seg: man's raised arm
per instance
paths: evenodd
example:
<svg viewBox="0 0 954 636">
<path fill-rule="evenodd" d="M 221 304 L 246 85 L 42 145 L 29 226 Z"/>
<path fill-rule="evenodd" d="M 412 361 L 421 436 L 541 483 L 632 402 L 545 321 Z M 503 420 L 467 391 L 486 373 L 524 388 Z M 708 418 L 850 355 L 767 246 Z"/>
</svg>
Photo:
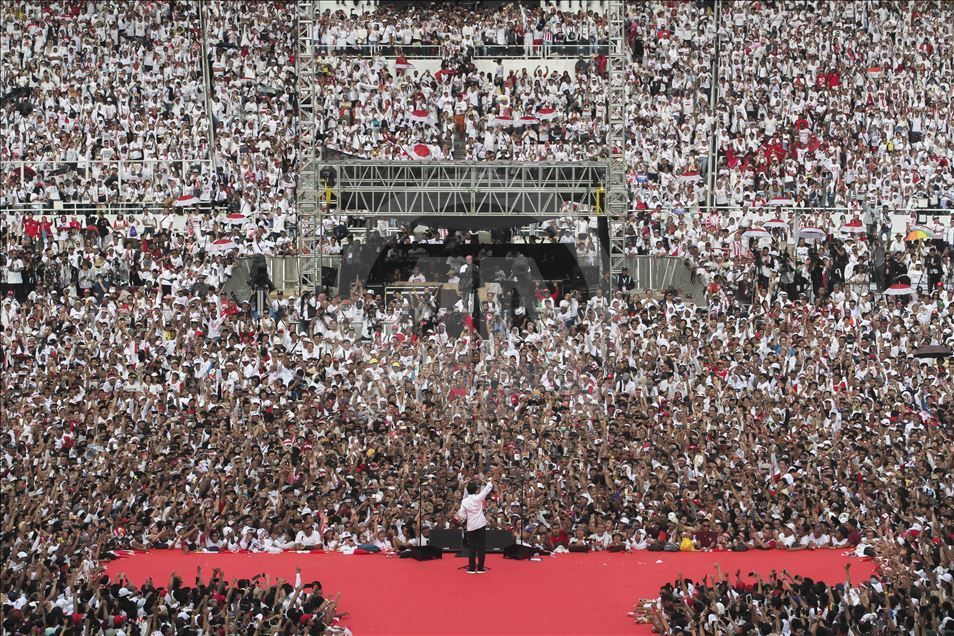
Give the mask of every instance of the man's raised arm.
<svg viewBox="0 0 954 636">
<path fill-rule="evenodd" d="M 493 483 L 489 481 L 480 492 L 477 496 L 479 500 L 483 501 L 491 491 L 493 487 Z"/>
</svg>

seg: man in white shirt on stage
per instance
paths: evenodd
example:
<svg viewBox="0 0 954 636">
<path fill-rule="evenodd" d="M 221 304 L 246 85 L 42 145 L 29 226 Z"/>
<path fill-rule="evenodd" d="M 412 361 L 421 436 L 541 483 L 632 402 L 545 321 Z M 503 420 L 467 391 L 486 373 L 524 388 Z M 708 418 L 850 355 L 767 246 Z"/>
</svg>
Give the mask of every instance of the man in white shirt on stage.
<svg viewBox="0 0 954 636">
<path fill-rule="evenodd" d="M 472 574 L 485 574 L 486 530 L 487 521 L 483 512 L 484 500 L 493 488 L 492 482 L 488 482 L 479 493 L 477 483 L 471 481 L 466 488 L 467 494 L 463 499 L 456 518 L 465 527 L 469 559 L 467 573 Z"/>
</svg>

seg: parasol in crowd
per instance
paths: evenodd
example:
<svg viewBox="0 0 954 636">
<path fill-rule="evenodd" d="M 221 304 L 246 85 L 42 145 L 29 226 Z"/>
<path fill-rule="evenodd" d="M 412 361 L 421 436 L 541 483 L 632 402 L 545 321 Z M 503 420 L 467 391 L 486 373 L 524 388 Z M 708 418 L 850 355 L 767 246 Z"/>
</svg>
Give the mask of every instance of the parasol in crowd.
<svg viewBox="0 0 954 636">
<path fill-rule="evenodd" d="M 924 345 L 914 350 L 912 353 L 913 357 L 928 359 L 940 359 L 952 356 L 952 350 L 950 347 L 943 345 Z"/>
<path fill-rule="evenodd" d="M 890 296 L 914 295 L 914 289 L 908 284 L 899 283 L 890 286 L 889 288 L 885 290 L 884 294 Z"/>
<path fill-rule="evenodd" d="M 922 228 L 918 228 L 920 229 L 915 229 L 909 232 L 905 238 L 905 241 L 914 242 L 912 241 L 930 240 L 934 238 L 933 234 Z"/>
<path fill-rule="evenodd" d="M 825 231 L 819 228 L 813 227 L 804 227 L 798 231 L 798 237 L 807 240 L 823 240 L 828 235 Z"/>
<path fill-rule="evenodd" d="M 755 239 L 771 238 L 771 234 L 767 231 L 761 228 L 756 227 L 745 231 L 742 235 L 743 238 L 757 238 Z"/>
</svg>

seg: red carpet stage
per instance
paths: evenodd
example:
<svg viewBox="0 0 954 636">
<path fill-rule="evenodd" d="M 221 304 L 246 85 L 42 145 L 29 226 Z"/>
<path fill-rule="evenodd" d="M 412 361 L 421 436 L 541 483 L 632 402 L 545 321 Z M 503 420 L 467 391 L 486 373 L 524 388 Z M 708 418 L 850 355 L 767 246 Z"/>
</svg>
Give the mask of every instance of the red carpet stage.
<svg viewBox="0 0 954 636">
<path fill-rule="evenodd" d="M 875 564 L 844 556 L 841 550 L 805 552 L 757 551 L 742 553 L 663 553 L 659 552 L 572 554 L 545 557 L 539 562 L 505 560 L 496 555 L 488 556 L 488 574 L 471 576 L 458 568 L 467 562 L 447 555 L 440 561 L 423 562 L 372 555 L 311 554 L 285 553 L 276 555 L 236 553 L 184 555 L 181 551 L 159 551 L 133 555 L 109 563 L 108 573 L 124 572 L 136 584 L 151 576 L 157 585 L 165 585 L 172 570 L 191 583 L 199 564 L 207 581 L 214 566 L 222 569 L 227 577 L 248 577 L 262 572 L 294 582 L 295 566 L 301 566 L 304 581 L 320 580 L 327 595 L 341 592 L 340 610 L 350 614 L 341 621 L 358 636 L 369 634 L 393 635 L 450 634 L 630 634 L 651 634 L 649 626 L 635 624 L 627 615 L 639 597 L 657 597 L 660 586 L 681 574 L 696 579 L 713 573 L 716 562 L 733 577 L 738 569 L 745 575 L 754 570 L 766 577 L 772 569 L 781 569 L 833 583 L 844 581 L 844 565 L 851 560 L 853 582 L 871 574 Z"/>
</svg>

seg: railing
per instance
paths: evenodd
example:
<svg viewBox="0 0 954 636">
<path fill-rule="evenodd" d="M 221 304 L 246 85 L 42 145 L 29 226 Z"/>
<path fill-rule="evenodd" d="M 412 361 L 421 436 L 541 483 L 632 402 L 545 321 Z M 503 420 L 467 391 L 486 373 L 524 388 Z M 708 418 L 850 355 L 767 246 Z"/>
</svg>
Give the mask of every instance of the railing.
<svg viewBox="0 0 954 636">
<path fill-rule="evenodd" d="M 153 190 L 164 189 L 170 192 L 170 196 L 178 196 L 199 178 L 216 173 L 211 159 L 138 159 L 92 160 L 81 159 L 74 162 L 58 160 L 28 160 L 0 161 L 0 170 L 5 178 L 18 178 L 21 183 L 39 176 L 45 181 L 74 173 L 85 179 L 101 180 L 108 189 L 114 182 L 118 188 L 107 196 L 120 199 L 130 183 L 141 184 L 147 182 Z M 81 201 L 77 203 L 96 203 L 91 201 Z M 170 183 L 174 179 L 179 183 Z"/>
<path fill-rule="evenodd" d="M 184 216 L 192 214 L 217 214 L 228 211 L 224 206 L 207 203 L 203 203 L 185 208 L 178 208 L 163 202 L 146 202 L 142 203 L 122 202 L 111 202 L 99 204 L 87 202 L 34 202 L 26 204 L 0 205 L 0 215 L 26 214 L 54 216 L 66 215 L 68 217 L 75 217 L 97 215 L 105 215 L 109 217 L 121 214 L 127 217 L 135 217 L 144 213 L 160 214 L 170 209 L 175 213 L 180 213 Z"/>
<path fill-rule="evenodd" d="M 505 45 L 473 43 L 471 55 L 473 59 L 515 58 L 542 59 L 553 57 L 592 57 L 599 54 L 608 55 L 609 45 L 605 43 L 591 44 L 589 42 L 573 43 L 562 42 L 527 47 L 523 44 Z M 462 43 L 458 41 L 451 45 L 444 44 L 376 45 L 365 44 L 352 46 L 330 48 L 319 43 L 313 43 L 316 55 L 357 56 L 367 56 L 378 55 L 386 57 L 395 57 L 400 55 L 410 59 L 419 58 L 439 58 L 452 51 L 462 48 Z"/>
<path fill-rule="evenodd" d="M 690 267 L 684 259 L 675 257 L 635 256 L 626 256 L 624 262 L 635 282 L 637 291 L 646 290 L 661 291 L 671 289 L 675 289 L 692 297 L 695 303 L 703 306 L 706 302 L 704 285 L 693 279 L 693 273 Z"/>
</svg>

